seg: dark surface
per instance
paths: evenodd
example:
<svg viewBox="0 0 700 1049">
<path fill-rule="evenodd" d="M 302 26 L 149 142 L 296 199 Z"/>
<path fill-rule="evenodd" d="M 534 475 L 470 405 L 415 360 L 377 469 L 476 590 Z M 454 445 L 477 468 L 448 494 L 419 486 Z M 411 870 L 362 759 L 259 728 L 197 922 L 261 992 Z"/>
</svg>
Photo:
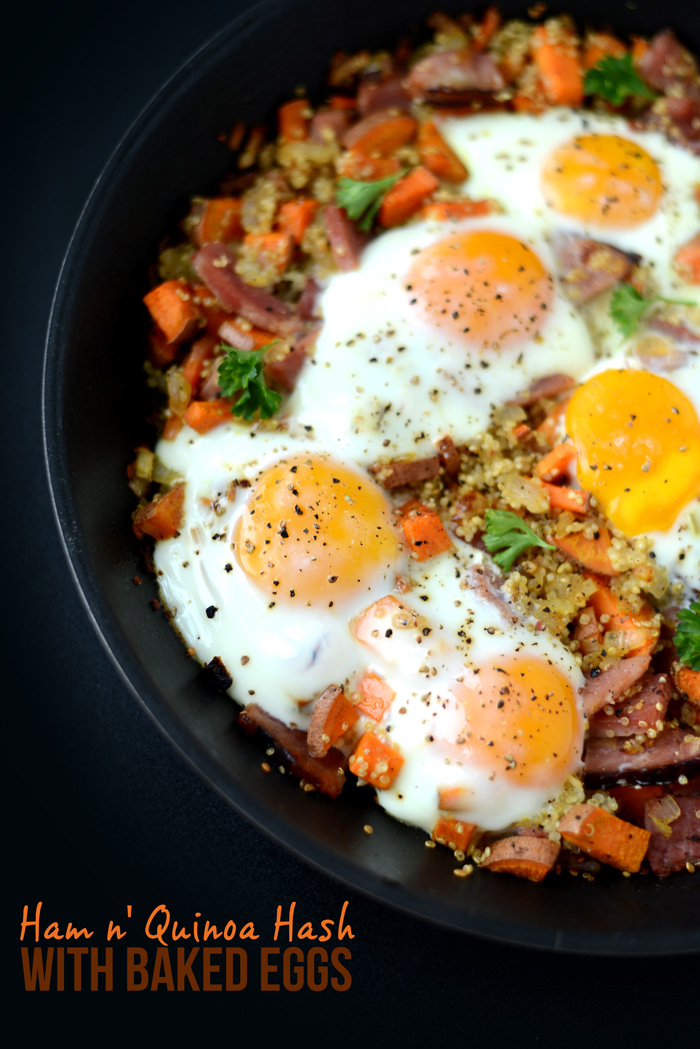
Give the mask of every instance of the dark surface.
<svg viewBox="0 0 700 1049">
<path fill-rule="evenodd" d="M 59 10 L 20 12 L 3 65 L 6 230 L 13 302 L 3 346 L 7 389 L 2 426 L 9 470 L 3 546 L 10 585 L 3 636 L 7 642 L 10 776 L 5 798 L 12 829 L 9 951 L 13 988 L 21 988 L 16 935 L 22 906 L 43 899 L 46 918 L 102 929 L 109 918 L 121 919 L 129 902 L 140 915 L 165 902 L 180 922 L 190 923 L 197 911 L 214 921 L 254 921 L 262 945 L 271 945 L 276 907 L 296 901 L 300 920 L 336 919 L 345 899 L 353 931 L 350 991 L 260 993 L 251 986 L 235 995 L 121 994 L 119 1006 L 106 993 L 23 996 L 28 1028 L 45 1033 L 64 1011 L 121 1016 L 147 1004 L 161 1019 L 160 1033 L 174 1034 L 183 1012 L 237 1031 L 241 1016 L 288 1024 L 343 1017 L 343 1027 L 370 1019 L 372 1034 L 426 1035 L 431 1029 L 482 1034 L 497 1026 L 500 1037 L 522 1038 L 523 1009 L 528 1020 L 525 1045 L 547 1041 L 546 1029 L 563 1035 L 573 1016 L 595 1017 L 601 1043 L 612 1045 L 629 1027 L 642 1002 L 629 988 L 647 987 L 649 971 L 665 1005 L 670 994 L 689 1004 L 698 971 L 697 958 L 651 963 L 635 959 L 595 961 L 501 946 L 416 921 L 342 887 L 269 841 L 218 797 L 171 748 L 132 696 L 99 643 L 70 577 L 51 515 L 40 441 L 41 355 L 52 290 L 72 228 L 91 185 L 119 138 L 165 77 L 236 12 L 236 5 L 212 2 L 195 10 L 183 2 L 137 4 L 130 0 L 117 4 L 68 3 Z M 667 1031 L 667 1009 L 646 1012 L 644 1046 Z M 591 979 L 602 1017 L 587 991 L 571 991 Z M 613 987 L 626 989 L 616 1004 Z M 249 949 L 253 972 L 257 945 Z"/>
</svg>

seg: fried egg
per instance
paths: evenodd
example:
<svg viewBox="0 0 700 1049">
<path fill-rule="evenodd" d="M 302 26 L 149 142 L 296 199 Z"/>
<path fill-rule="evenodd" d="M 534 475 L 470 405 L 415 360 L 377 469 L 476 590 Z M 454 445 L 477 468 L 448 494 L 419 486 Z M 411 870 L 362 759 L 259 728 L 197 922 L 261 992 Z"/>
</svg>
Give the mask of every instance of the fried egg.
<svg viewBox="0 0 700 1049">
<path fill-rule="evenodd" d="M 335 448 L 367 465 L 382 457 L 434 455 L 434 442 L 447 434 L 462 445 L 486 429 L 494 408 L 528 388 L 537 377 L 563 371 L 582 376 L 594 363 L 593 345 L 580 314 L 563 296 L 554 278 L 555 262 L 534 224 L 512 217 L 495 216 L 461 223 L 419 222 L 381 234 L 365 250 L 358 270 L 332 276 L 319 302 L 324 322 L 314 353 L 287 407 L 297 427 L 312 427 L 316 439 L 330 449 Z"/>
<path fill-rule="evenodd" d="M 331 682 L 351 676 L 357 659 L 347 625 L 354 615 L 393 588 L 406 563 L 386 495 L 365 472 L 283 432 L 257 430 L 233 421 L 202 438 L 184 429 L 173 442 L 161 442 L 158 450 L 165 466 L 186 481 L 183 526 L 175 538 L 156 544 L 154 563 L 163 597 L 178 631 L 203 665 L 218 656 L 234 678 L 232 695 L 245 702 L 255 696 L 276 718 L 305 726 L 304 706 Z"/>
<path fill-rule="evenodd" d="M 555 639 L 527 628 L 502 602 L 491 599 L 488 584 L 479 583 L 487 557 L 463 545 L 420 566 L 412 575 L 412 590 L 400 599 L 388 598 L 369 608 L 353 625 L 353 631 L 371 659 L 366 670 L 384 682 L 394 696 L 379 725 L 404 756 L 404 765 L 390 787 L 377 793 L 380 804 L 399 819 L 431 831 L 443 811 L 487 829 L 498 830 L 534 814 L 559 794 L 567 776 L 580 767 L 584 727 L 578 694 L 584 678 L 571 653 Z"/>
</svg>

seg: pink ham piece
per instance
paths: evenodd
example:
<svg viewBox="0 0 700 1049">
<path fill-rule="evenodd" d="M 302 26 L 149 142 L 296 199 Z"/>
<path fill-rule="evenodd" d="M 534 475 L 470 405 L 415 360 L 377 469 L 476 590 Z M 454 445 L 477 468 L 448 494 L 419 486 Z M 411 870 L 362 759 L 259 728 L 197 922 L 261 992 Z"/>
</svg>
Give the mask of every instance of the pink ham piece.
<svg viewBox="0 0 700 1049">
<path fill-rule="evenodd" d="M 413 460 L 396 460 L 381 464 L 376 464 L 369 467 L 369 471 L 378 483 L 386 489 L 417 485 L 439 474 L 440 468 L 440 456 L 436 455 L 431 457 Z"/>
<path fill-rule="evenodd" d="M 289 336 L 300 330 L 302 322 L 292 311 L 290 307 L 265 290 L 247 285 L 235 272 L 236 256 L 227 246 L 219 244 L 207 244 L 193 256 L 192 265 L 198 275 L 226 310 L 241 316 L 257 327 L 281 336 Z"/>
<path fill-rule="evenodd" d="M 297 305 L 297 312 L 300 317 L 305 320 L 315 320 L 319 317 L 317 300 L 321 290 L 316 281 L 310 277 L 307 280 Z"/>
<path fill-rule="evenodd" d="M 468 588 L 474 590 L 482 600 L 488 603 L 501 618 L 504 623 L 516 623 L 519 619 L 514 613 L 512 607 L 508 604 L 502 591 L 501 586 L 504 580 L 498 568 L 487 563 L 482 566 L 469 566 L 465 574 Z"/>
<path fill-rule="evenodd" d="M 603 738 L 626 737 L 640 733 L 644 734 L 650 729 L 656 730 L 657 721 L 663 721 L 672 693 L 672 684 L 669 676 L 662 674 L 654 674 L 642 680 L 640 690 L 631 697 L 626 697 L 615 705 L 614 713 L 610 715 L 601 710 L 589 719 L 589 732 L 591 736 Z"/>
<path fill-rule="evenodd" d="M 630 256 L 611 245 L 586 238 L 576 234 L 565 232 L 558 232 L 553 239 L 553 246 L 561 273 L 562 288 L 570 300 L 577 304 L 584 304 L 601 292 L 624 280 L 628 277 L 639 258 Z"/>
<path fill-rule="evenodd" d="M 309 350 L 315 344 L 320 330 L 320 326 L 297 338 L 291 347 L 283 347 L 281 354 L 276 354 L 274 346 L 269 352 L 269 360 L 266 354 L 264 367 L 266 382 L 287 393 L 291 393 L 295 387 L 298 376 L 308 356 Z"/>
<path fill-rule="evenodd" d="M 700 797 L 673 797 L 678 810 L 678 816 L 666 824 L 664 819 L 670 806 L 666 798 L 652 799 L 645 803 L 644 826 L 651 834 L 647 855 L 652 871 L 658 876 L 663 878 L 676 871 L 683 869 L 688 862 L 695 864 L 700 863 Z M 670 831 L 670 835 L 666 835 L 663 830 L 664 824 Z"/>
<path fill-rule="evenodd" d="M 650 86 L 659 91 L 664 92 L 668 89 L 697 80 L 698 68 L 695 60 L 689 52 L 683 47 L 673 31 L 666 30 L 654 35 L 637 64 L 638 71 L 642 77 Z"/>
<path fill-rule="evenodd" d="M 360 83 L 357 93 L 357 103 L 359 112 L 363 117 L 380 110 L 406 110 L 410 108 L 411 102 L 404 89 L 401 77 L 393 76 L 384 80 L 365 80 Z"/>
<path fill-rule="evenodd" d="M 560 849 L 559 843 L 537 834 L 524 834 L 501 839 L 496 841 L 490 845 L 490 855 L 479 865 L 485 869 L 513 874 L 535 882 L 541 881 L 552 868 L 556 862 Z"/>
<path fill-rule="evenodd" d="M 637 123 L 642 126 L 658 128 L 672 141 L 679 143 L 700 156 L 700 79 L 697 62 L 683 46 L 672 31 L 666 30 L 653 37 L 638 65 L 640 74 L 649 85 L 663 93 Z"/>
<path fill-rule="evenodd" d="M 624 740 L 592 739 L 588 741 L 584 756 L 584 778 L 586 786 L 603 788 L 620 784 L 675 782 L 680 774 L 691 776 L 700 770 L 700 737 L 686 728 L 666 728 L 647 746 L 637 752 L 624 750 Z"/>
<path fill-rule="evenodd" d="M 411 99 L 439 103 L 461 103 L 471 101 L 475 93 L 491 93 L 501 91 L 506 83 L 496 64 L 490 55 L 462 49 L 435 52 L 415 64 L 404 81 L 404 88 Z"/>
<path fill-rule="evenodd" d="M 250 704 L 237 716 L 237 723 L 250 735 L 254 737 L 261 734 L 274 748 L 276 760 L 284 766 L 293 777 L 306 781 L 319 791 L 332 797 L 337 797 L 343 789 L 348 758 L 336 747 L 331 747 L 323 758 L 315 758 L 308 752 L 307 733 L 300 729 L 292 728 L 269 714 L 256 704 Z"/>
<path fill-rule="evenodd" d="M 360 232 L 347 215 L 345 211 L 335 205 L 327 205 L 324 210 L 324 223 L 334 260 L 339 270 L 347 272 L 358 268 L 362 251 L 369 241 L 369 235 Z"/>
<path fill-rule="evenodd" d="M 339 142 L 350 125 L 351 118 L 347 110 L 341 109 L 326 109 L 318 112 L 313 116 L 310 127 L 310 137 L 312 141 L 323 144 L 334 140 Z"/>
<path fill-rule="evenodd" d="M 685 324 L 666 319 L 662 316 L 654 316 L 647 322 L 650 329 L 670 337 L 676 341 L 696 348 L 700 341 L 700 333 Z M 673 370 L 673 368 L 682 366 L 686 359 L 686 355 L 683 353 L 683 361 L 678 360 L 673 366 L 666 370 Z"/>
<path fill-rule="evenodd" d="M 525 407 L 532 405 L 544 397 L 551 398 L 558 397 L 573 388 L 577 384 L 574 378 L 561 373 L 550 374 L 534 381 L 528 389 L 519 394 L 509 402 Z"/>
<path fill-rule="evenodd" d="M 451 436 L 447 435 L 436 442 L 441 464 L 447 476 L 452 479 L 456 479 L 459 475 L 461 459 L 458 451 Z"/>
<path fill-rule="evenodd" d="M 593 673 L 586 675 L 587 679 L 582 691 L 582 699 L 585 713 L 589 718 L 603 708 L 607 704 L 612 703 L 619 698 L 642 677 L 647 670 L 650 662 L 650 655 L 646 652 L 626 657 L 609 669 L 594 675 Z"/>
</svg>

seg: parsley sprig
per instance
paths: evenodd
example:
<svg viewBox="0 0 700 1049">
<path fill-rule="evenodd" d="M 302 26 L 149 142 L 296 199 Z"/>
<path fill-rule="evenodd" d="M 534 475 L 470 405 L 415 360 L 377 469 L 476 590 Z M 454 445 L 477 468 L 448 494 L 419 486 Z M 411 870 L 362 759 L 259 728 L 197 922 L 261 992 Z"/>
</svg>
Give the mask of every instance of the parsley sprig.
<svg viewBox="0 0 700 1049">
<path fill-rule="evenodd" d="M 272 343 L 257 350 L 243 351 L 222 344 L 220 348 L 226 352 L 226 356 L 219 366 L 218 373 L 219 383 L 223 396 L 232 398 L 240 392 L 240 395 L 231 409 L 233 414 L 249 422 L 258 411 L 261 419 L 270 418 L 278 409 L 282 399 L 280 394 L 268 388 L 265 382 L 263 370 L 263 355 Z"/>
<path fill-rule="evenodd" d="M 657 302 L 663 302 L 674 305 L 695 306 L 695 303 L 682 300 L 671 299 L 660 296 L 645 298 L 631 284 L 623 283 L 614 291 L 610 301 L 609 314 L 624 337 L 628 338 L 636 331 L 644 313 L 651 306 Z"/>
<path fill-rule="evenodd" d="M 631 53 L 627 52 L 624 56 L 617 58 L 610 56 L 603 57 L 593 68 L 588 70 L 585 76 L 584 87 L 586 94 L 594 94 L 598 95 L 616 107 L 621 106 L 631 96 L 652 100 L 657 97 L 656 93 L 648 87 L 634 70 Z"/>
<path fill-rule="evenodd" d="M 485 546 L 490 553 L 496 552 L 494 558 L 495 562 L 506 571 L 510 570 L 516 559 L 527 549 L 533 546 L 537 546 L 547 549 L 556 549 L 553 545 L 543 540 L 516 514 L 510 511 L 486 510 L 486 530 L 483 537 Z"/>
<path fill-rule="evenodd" d="M 691 603 L 690 608 L 681 610 L 678 616 L 678 624 L 675 637 L 675 643 L 680 661 L 695 670 L 700 670 L 700 601 Z"/>
<path fill-rule="evenodd" d="M 357 222 L 358 228 L 364 232 L 370 232 L 376 216 L 387 193 L 405 172 L 401 170 L 395 174 L 383 179 L 372 181 L 360 181 L 347 178 L 341 178 L 338 183 L 336 198 L 337 204 L 346 211 L 350 219 Z"/>
</svg>

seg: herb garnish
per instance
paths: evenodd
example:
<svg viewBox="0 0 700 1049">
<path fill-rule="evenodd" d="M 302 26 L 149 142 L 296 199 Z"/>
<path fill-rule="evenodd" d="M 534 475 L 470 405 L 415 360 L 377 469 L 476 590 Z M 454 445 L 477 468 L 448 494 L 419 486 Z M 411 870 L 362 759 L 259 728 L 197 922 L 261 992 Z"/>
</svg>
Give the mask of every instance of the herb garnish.
<svg viewBox="0 0 700 1049">
<path fill-rule="evenodd" d="M 584 86 L 586 94 L 597 94 L 616 107 L 621 106 L 629 96 L 634 96 L 654 100 L 657 96 L 639 76 L 633 67 L 631 53 L 627 52 L 624 56 L 617 58 L 610 56 L 605 56 L 591 69 L 586 72 Z"/>
<path fill-rule="evenodd" d="M 695 670 L 700 670 L 700 601 L 691 603 L 690 608 L 681 610 L 678 616 L 678 624 L 675 637 L 675 643 L 680 661 Z"/>
<path fill-rule="evenodd" d="M 506 571 L 509 571 L 517 557 L 529 547 L 538 546 L 547 549 L 556 549 L 556 547 L 540 538 L 517 514 L 509 511 L 486 510 L 486 530 L 483 537 L 488 552 L 501 551 L 494 556 L 495 562 Z"/>
<path fill-rule="evenodd" d="M 272 343 L 258 350 L 242 351 L 222 344 L 220 348 L 226 352 L 226 358 L 220 363 L 218 371 L 219 385 L 224 397 L 233 397 L 242 390 L 236 402 L 231 409 L 234 415 L 250 422 L 257 410 L 262 420 L 271 417 L 278 409 L 282 399 L 280 394 L 268 388 L 265 382 L 263 371 L 263 355 Z"/>
<path fill-rule="evenodd" d="M 646 299 L 631 284 L 623 283 L 614 291 L 610 301 L 609 313 L 623 336 L 628 337 L 635 332 L 644 313 L 649 307 L 657 302 L 663 302 L 674 305 L 695 306 L 696 303 L 680 300 L 669 299 L 662 296 L 656 296 Z"/>
<path fill-rule="evenodd" d="M 405 172 L 401 170 L 395 174 L 383 179 L 372 181 L 360 181 L 347 178 L 341 178 L 338 183 L 336 198 L 337 204 L 346 211 L 350 219 L 357 222 L 358 228 L 364 232 L 369 232 L 386 194 Z"/>
</svg>

